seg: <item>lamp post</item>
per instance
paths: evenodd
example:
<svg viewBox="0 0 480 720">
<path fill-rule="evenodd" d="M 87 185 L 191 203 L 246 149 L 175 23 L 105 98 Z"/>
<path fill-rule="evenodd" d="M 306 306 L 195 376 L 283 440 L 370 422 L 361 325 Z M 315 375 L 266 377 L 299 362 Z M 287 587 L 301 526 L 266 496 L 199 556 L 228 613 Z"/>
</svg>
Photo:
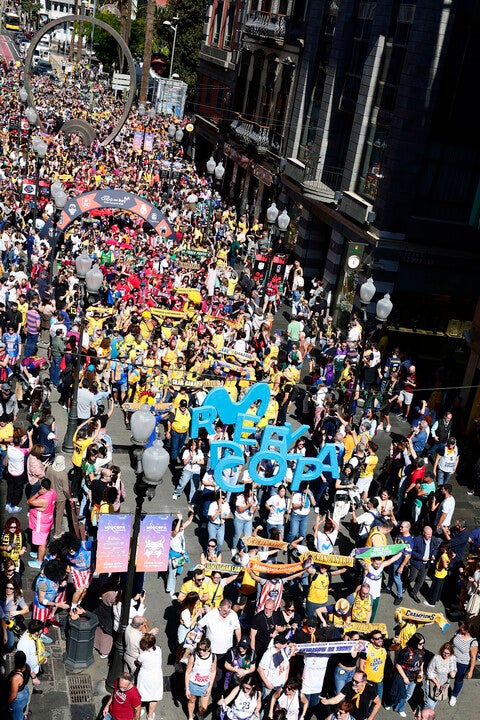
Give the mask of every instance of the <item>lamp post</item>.
<svg viewBox="0 0 480 720">
<path fill-rule="evenodd" d="M 174 59 L 178 26 L 179 17 L 176 16 L 172 18 L 177 24 L 174 25 L 172 22 L 167 20 L 163 21 L 163 25 L 169 27 L 173 30 L 174 34 L 170 63 L 169 75 L 169 79 L 172 79 Z"/>
<path fill-rule="evenodd" d="M 28 177 L 29 162 L 30 142 L 32 133 L 34 128 L 37 124 L 38 120 L 38 116 L 34 108 L 30 106 L 26 109 L 25 114 L 27 118 L 29 125 L 26 154 L 26 176 Z"/>
<path fill-rule="evenodd" d="M 217 164 L 212 155 L 207 162 L 206 165 L 207 172 L 211 180 L 211 185 L 209 203 L 205 236 L 208 238 L 215 201 L 215 192 L 217 185 L 221 185 L 225 171 L 222 161 Z"/>
<path fill-rule="evenodd" d="M 282 238 L 290 223 L 290 218 L 285 207 L 280 215 L 275 202 L 272 202 L 271 206 L 267 209 L 266 214 L 267 222 L 269 229 L 269 246 L 267 251 L 268 257 L 268 261 L 266 266 L 262 285 L 261 302 L 264 302 L 266 292 L 266 288 L 270 277 L 273 260 L 275 253 L 274 241 L 276 238 L 276 231 L 274 234 L 274 230 L 277 224 Z"/>
<path fill-rule="evenodd" d="M 58 182 L 57 184 L 53 183 L 51 187 L 51 194 L 54 201 L 55 207 L 53 218 L 51 246 L 50 253 L 49 276 L 50 283 L 52 282 L 55 272 L 55 261 L 56 257 L 58 236 L 57 227 L 60 216 L 68 200 L 62 184 Z"/>
<path fill-rule="evenodd" d="M 21 128 L 23 113 L 28 101 L 28 95 L 27 91 L 25 87 L 21 87 L 19 91 L 19 98 L 20 106 L 18 128 L 18 140 L 17 147 L 20 148 L 22 126 Z"/>
<path fill-rule="evenodd" d="M 36 231 L 36 224 L 38 208 L 38 198 L 39 178 L 40 170 L 46 156 L 48 150 L 48 146 L 38 135 L 32 139 L 32 146 L 36 156 L 35 167 L 35 188 L 34 205 L 33 226 Z"/>
<path fill-rule="evenodd" d="M 76 355 L 75 366 L 75 376 L 73 388 L 72 400 L 69 412 L 67 428 L 62 447 L 63 452 L 68 453 L 73 453 L 73 437 L 77 428 L 78 422 L 78 395 L 81 364 L 83 335 L 85 330 L 86 320 L 86 313 L 85 311 L 88 300 L 88 294 L 97 294 L 103 282 L 103 276 L 97 264 L 92 267 L 92 260 L 87 254 L 83 253 L 77 257 L 75 262 L 77 279 L 78 278 L 82 295 L 82 303 L 86 306 L 82 308 L 79 334 L 79 338 Z"/>
<path fill-rule="evenodd" d="M 173 177 L 174 160 L 178 151 L 178 146 L 182 143 L 184 135 L 184 130 L 180 127 L 177 128 L 173 122 L 171 122 L 167 129 L 167 133 L 171 146 L 173 146 L 173 150 L 170 154 L 169 181 L 170 183 L 172 181 Z"/>
<path fill-rule="evenodd" d="M 355 371 L 349 406 L 349 413 L 352 418 L 353 413 L 357 388 L 361 377 L 363 366 L 363 357 L 365 352 L 367 339 L 367 330 L 366 325 L 368 320 L 367 311 L 367 307 L 373 299 L 377 290 L 372 278 L 370 277 L 360 286 L 359 291 L 360 302 L 363 310 L 363 323 L 361 339 L 359 350 L 359 356 Z M 386 321 L 393 308 L 393 305 L 390 299 L 388 292 L 384 297 L 378 300 L 376 304 L 376 319 L 382 323 Z"/>
<path fill-rule="evenodd" d="M 149 111 L 147 111 L 143 103 L 138 106 L 138 115 L 139 115 L 143 125 L 143 130 L 142 143 L 141 150 L 139 158 L 139 165 L 143 159 L 144 149 L 145 143 L 146 131 L 151 121 L 155 118 L 156 114 L 155 108 L 151 107 Z"/>
<path fill-rule="evenodd" d="M 136 554 L 144 500 L 147 496 L 149 502 L 154 496 L 156 487 L 161 481 L 168 468 L 170 457 L 160 440 L 155 440 L 151 446 L 141 450 L 149 440 L 155 428 L 156 423 L 154 415 L 150 411 L 149 406 L 145 406 L 133 413 L 131 420 L 132 438 L 137 456 L 136 481 L 134 488 L 136 502 L 136 506 L 129 551 L 129 559 L 118 632 L 114 645 L 114 650 L 105 685 L 108 691 L 112 692 L 115 681 L 123 670 L 123 646 L 124 634 L 129 621 L 129 616 L 136 566 Z"/>
</svg>

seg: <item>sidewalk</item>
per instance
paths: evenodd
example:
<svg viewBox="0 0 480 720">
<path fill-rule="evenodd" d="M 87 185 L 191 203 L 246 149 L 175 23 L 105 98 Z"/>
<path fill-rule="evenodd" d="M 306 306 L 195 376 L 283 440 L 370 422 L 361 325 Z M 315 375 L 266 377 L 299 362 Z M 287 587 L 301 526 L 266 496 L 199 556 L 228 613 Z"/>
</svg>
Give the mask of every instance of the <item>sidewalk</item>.
<svg viewBox="0 0 480 720">
<path fill-rule="evenodd" d="M 54 642 L 46 648 L 51 652 L 42 681 L 43 695 L 32 695 L 31 706 L 33 718 L 49 717 L 53 720 L 92 720 L 100 710 L 107 695 L 104 683 L 108 670 L 107 660 L 102 660 L 94 651 L 94 662 L 88 669 L 73 673 L 66 671 L 63 660 L 66 645 L 64 627 L 66 616 L 60 617 L 61 631 L 53 628 L 51 632 Z M 146 575 L 146 615 L 151 625 L 159 627 L 158 642 L 163 652 L 163 670 L 166 693 L 156 712 L 156 719 L 184 718 L 183 709 L 168 689 L 174 672 L 166 631 L 171 635 L 172 604 L 170 598 L 164 591 L 163 581 L 157 578 L 155 572 Z M 107 428 L 114 441 L 114 460 L 122 469 L 122 476 L 127 489 L 127 497 L 121 512 L 134 512 L 135 502 L 133 491 L 135 475 L 130 465 L 128 450 L 131 444 L 131 436 L 124 423 L 121 410 L 116 408 Z M 438 706 L 437 718 L 458 718 L 460 709 L 464 720 L 472 720 L 478 716 L 477 705 L 480 688 L 478 668 L 472 680 L 466 682 L 456 709 L 444 703 Z M 187 508 L 185 496 L 176 501 L 172 500 L 171 475 L 168 471 L 153 500 L 144 504 L 146 513 L 182 513 L 186 518 Z M 465 518 L 470 529 L 480 524 L 480 498 L 466 496 L 465 489 L 453 483 L 457 503 L 455 516 Z M 205 539 L 205 532 L 194 523 L 186 529 L 186 542 L 192 566 L 199 562 L 201 546 Z M 441 644 L 452 636 L 457 626 L 452 625 L 443 635 L 437 625 L 424 628 L 428 649 L 436 652 Z M 383 593 L 376 620 L 387 623 L 389 630 L 393 629 L 394 599 Z M 66 412 L 56 403 L 57 391 L 52 392 L 52 406 L 61 445 L 66 429 Z M 391 435 L 380 431 L 376 437 L 381 461 L 388 452 Z M 33 596 L 31 585 L 36 572 L 27 567 L 23 582 L 26 601 L 30 602 Z M 408 426 L 393 418 L 393 431 L 403 435 Z M 288 323 L 281 310 L 275 319 L 275 329 Z M 345 547 L 350 541 L 343 527 L 339 538 L 340 546 Z M 25 502 L 20 517 L 23 528 L 28 526 Z M 0 486 L 2 494 L 2 522 L 5 521 L 4 503 L 5 483 Z M 390 714 L 382 707 L 376 717 L 383 720 Z M 297 421 L 290 417 L 289 421 L 296 427 Z M 67 456 L 67 468 L 72 464 Z M 23 410 L 19 419 L 26 417 Z M 407 707 L 409 717 L 412 711 Z M 228 558 L 228 551 L 223 554 Z"/>
</svg>

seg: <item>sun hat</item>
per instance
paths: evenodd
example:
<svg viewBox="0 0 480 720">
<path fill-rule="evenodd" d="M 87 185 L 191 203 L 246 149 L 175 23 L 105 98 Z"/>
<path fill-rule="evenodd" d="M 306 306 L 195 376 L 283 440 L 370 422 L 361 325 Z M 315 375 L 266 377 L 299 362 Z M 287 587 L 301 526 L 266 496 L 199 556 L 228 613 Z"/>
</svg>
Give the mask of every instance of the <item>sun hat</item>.
<svg viewBox="0 0 480 720">
<path fill-rule="evenodd" d="M 66 469 L 65 458 L 61 455 L 57 455 L 54 460 L 52 466 L 53 470 L 58 472 L 63 471 Z"/>
</svg>

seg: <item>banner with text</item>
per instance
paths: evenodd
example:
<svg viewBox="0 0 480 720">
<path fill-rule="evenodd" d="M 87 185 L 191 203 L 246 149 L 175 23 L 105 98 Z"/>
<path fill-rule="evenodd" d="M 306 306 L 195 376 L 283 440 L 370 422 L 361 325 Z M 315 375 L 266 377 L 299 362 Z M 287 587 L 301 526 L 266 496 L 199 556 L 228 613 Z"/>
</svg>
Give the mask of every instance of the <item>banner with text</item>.
<svg viewBox="0 0 480 720">
<path fill-rule="evenodd" d="M 98 522 L 96 563 L 95 573 L 126 572 L 128 566 L 130 542 L 132 523 L 132 516 L 128 514 L 100 514 Z"/>
<path fill-rule="evenodd" d="M 172 515 L 147 515 L 142 518 L 141 523 L 137 551 L 136 568 L 138 572 L 159 571 L 163 572 L 167 570 L 172 524 Z"/>
</svg>

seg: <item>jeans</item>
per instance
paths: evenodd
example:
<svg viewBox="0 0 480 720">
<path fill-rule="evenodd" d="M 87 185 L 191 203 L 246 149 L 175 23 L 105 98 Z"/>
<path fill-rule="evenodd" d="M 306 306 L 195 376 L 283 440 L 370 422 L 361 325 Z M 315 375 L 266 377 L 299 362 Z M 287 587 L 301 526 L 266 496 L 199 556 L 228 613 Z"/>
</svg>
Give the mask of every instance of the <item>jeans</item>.
<svg viewBox="0 0 480 720">
<path fill-rule="evenodd" d="M 170 593 L 174 593 L 176 588 L 177 568 L 174 568 L 172 564 L 172 560 L 171 557 L 168 561 L 167 573 L 166 592 Z"/>
<path fill-rule="evenodd" d="M 38 333 L 33 335 L 29 334 L 26 335 L 26 339 L 24 347 L 24 358 L 30 357 L 34 355 L 38 340 L 39 336 Z"/>
<path fill-rule="evenodd" d="M 438 487 L 442 486 L 447 483 L 448 483 L 452 475 L 452 473 L 437 468 L 437 473 L 436 477 L 437 485 Z"/>
<path fill-rule="evenodd" d="M 238 541 L 241 537 L 247 537 L 252 535 L 253 527 L 253 517 L 247 520 L 243 520 L 235 516 L 234 516 L 233 520 L 234 528 L 234 536 L 232 542 L 232 548 L 236 548 Z"/>
<path fill-rule="evenodd" d="M 337 665 L 334 672 L 334 676 L 335 694 L 340 693 L 345 684 L 351 681 L 356 671 L 355 668 L 348 670 Z"/>
<path fill-rule="evenodd" d="M 397 597 L 403 597 L 403 588 L 401 576 L 398 572 L 398 566 L 390 565 L 388 568 L 388 578 L 387 587 L 390 591 L 394 584 L 396 591 Z"/>
<path fill-rule="evenodd" d="M 51 361 L 50 373 L 50 377 L 52 384 L 56 387 L 58 386 L 60 379 L 60 364 L 62 357 L 52 356 Z"/>
<path fill-rule="evenodd" d="M 297 513 L 293 512 L 290 517 L 289 531 L 285 541 L 290 542 L 299 537 L 304 537 L 308 534 L 309 514 L 303 515 Z"/>
<path fill-rule="evenodd" d="M 407 703 L 414 691 L 416 685 L 416 681 L 410 681 L 406 687 L 406 697 L 401 699 L 398 704 L 391 706 L 394 711 L 399 713 L 404 711 Z"/>
<path fill-rule="evenodd" d="M 176 461 L 183 446 L 187 438 L 187 433 L 177 433 L 172 428 L 171 434 L 170 457 L 172 462 Z"/>
<path fill-rule="evenodd" d="M 191 504 L 196 491 L 197 491 L 200 483 L 200 477 L 199 473 L 195 473 L 190 470 L 184 468 L 178 485 L 175 491 L 175 496 L 179 498 L 188 483 L 190 483 L 188 498 L 188 503 Z"/>
<path fill-rule="evenodd" d="M 29 697 L 29 693 L 28 686 L 25 686 L 19 693 L 18 691 L 16 698 L 9 704 L 10 718 L 12 720 L 23 720 L 24 715 L 24 711 L 27 705 Z"/>
<path fill-rule="evenodd" d="M 225 523 L 219 524 L 208 521 L 208 537 L 209 541 L 215 539 L 218 548 L 222 548 L 224 542 L 225 534 Z"/>
<path fill-rule="evenodd" d="M 457 670 L 454 682 L 452 693 L 452 697 L 457 697 L 461 691 L 464 681 L 465 676 L 469 668 L 469 664 L 462 664 L 457 662 Z"/>
</svg>

